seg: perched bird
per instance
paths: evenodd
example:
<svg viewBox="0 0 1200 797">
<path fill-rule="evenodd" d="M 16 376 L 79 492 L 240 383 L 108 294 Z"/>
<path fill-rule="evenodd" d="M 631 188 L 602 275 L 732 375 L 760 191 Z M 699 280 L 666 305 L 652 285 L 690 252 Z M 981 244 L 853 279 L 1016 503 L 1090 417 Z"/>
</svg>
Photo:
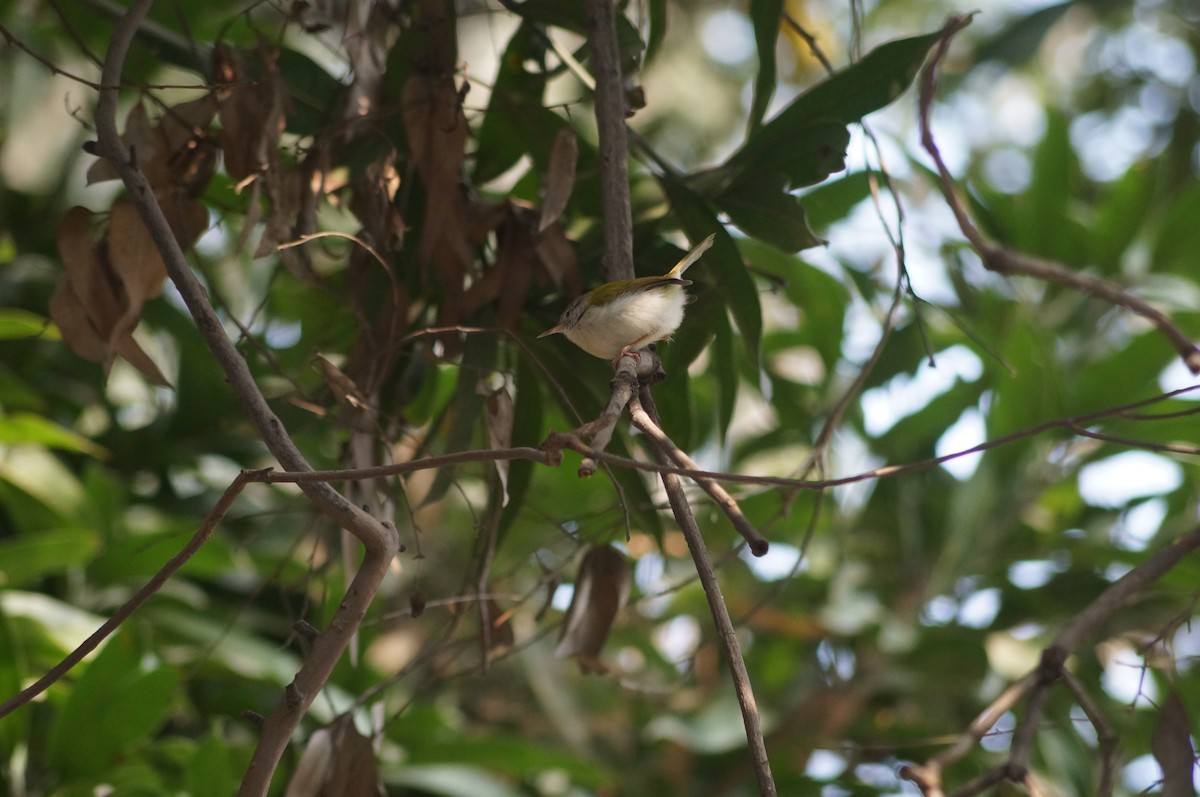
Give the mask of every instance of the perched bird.
<svg viewBox="0 0 1200 797">
<path fill-rule="evenodd" d="M 563 313 L 558 324 L 542 333 L 538 337 L 561 333 L 580 348 L 596 357 L 615 361 L 625 354 L 639 350 L 655 342 L 669 338 L 682 323 L 685 305 L 692 299 L 682 288 L 693 283 L 681 277 L 685 271 L 707 251 L 714 241 L 714 235 L 710 235 L 697 245 L 665 275 L 622 280 L 606 283 L 574 299 Z"/>
</svg>

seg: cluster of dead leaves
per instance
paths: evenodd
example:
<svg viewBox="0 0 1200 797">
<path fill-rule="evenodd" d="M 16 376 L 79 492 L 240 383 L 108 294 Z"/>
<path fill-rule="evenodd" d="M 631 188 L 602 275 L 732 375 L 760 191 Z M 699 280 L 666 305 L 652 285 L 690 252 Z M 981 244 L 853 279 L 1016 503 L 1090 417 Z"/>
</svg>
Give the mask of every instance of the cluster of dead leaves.
<svg viewBox="0 0 1200 797">
<path fill-rule="evenodd" d="M 208 212 L 198 200 L 215 172 L 218 148 L 223 152 L 225 170 L 241 185 L 266 172 L 283 126 L 281 90 L 277 82 L 244 82 L 236 58 L 228 48 L 218 47 L 213 58 L 218 90 L 196 99 L 164 108 L 158 119 L 152 121 L 144 103 L 136 103 L 127 115 L 121 141 L 152 188 L 177 243 L 186 251 L 208 227 Z M 58 250 L 65 267 L 51 298 L 49 312 L 69 347 L 79 356 L 103 365 L 106 375 L 117 356 L 125 358 L 153 384 L 168 386 L 168 380 L 132 336 L 146 302 L 160 293 L 166 272 L 159 250 L 130 198 L 117 199 L 107 215 L 107 225 L 100 224 L 100 216 L 78 206 L 68 210 L 58 230 Z M 87 171 L 88 184 L 115 179 L 119 176 L 112 163 L 101 159 Z M 218 116 L 222 125 L 218 137 L 209 134 L 213 122 Z"/>
<path fill-rule="evenodd" d="M 126 359 L 152 383 L 165 386 L 170 383 L 132 336 L 146 301 L 160 294 L 166 271 L 159 250 L 131 200 L 118 198 L 108 213 L 107 224 L 97 237 L 93 230 L 98 215 L 78 206 L 70 209 L 60 223 L 56 244 L 65 267 L 49 303 L 49 312 L 67 344 L 79 356 L 101 364 L 107 374 L 117 355 Z M 122 141 L 152 186 L 176 240 L 185 248 L 190 247 L 208 226 L 207 211 L 195 198 L 209 182 L 215 165 L 215 150 L 206 133 L 216 111 L 216 101 L 206 97 L 169 108 L 155 124 L 151 122 L 143 104 L 136 104 L 128 115 Z M 89 184 L 118 177 L 113 164 L 101 159 L 88 172 Z"/>
<path fill-rule="evenodd" d="M 462 110 L 462 97 L 451 79 L 415 74 L 406 81 L 402 97 L 403 120 L 413 162 L 425 190 L 425 219 L 418 246 L 419 262 L 435 278 L 441 290 L 438 322 L 449 327 L 477 317 L 483 308 L 496 306 L 496 325 L 506 329 L 518 329 L 531 288 L 548 283 L 572 293 L 579 293 L 580 279 L 573 249 L 559 221 L 573 187 L 578 146 L 573 131 L 565 127 L 554 144 L 543 180 L 543 206 L 539 209 L 514 200 L 494 204 L 469 199 L 462 180 L 468 126 Z M 474 249 L 494 232 L 498 249 L 494 263 L 484 271 L 475 268 Z"/>
</svg>

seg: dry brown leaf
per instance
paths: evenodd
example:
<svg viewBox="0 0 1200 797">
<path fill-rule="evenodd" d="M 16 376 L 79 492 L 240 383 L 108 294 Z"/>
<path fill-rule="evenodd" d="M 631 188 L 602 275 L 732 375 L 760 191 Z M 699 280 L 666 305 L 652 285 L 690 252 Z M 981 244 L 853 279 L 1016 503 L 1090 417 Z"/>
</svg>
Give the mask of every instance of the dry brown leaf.
<svg viewBox="0 0 1200 797">
<path fill-rule="evenodd" d="M 178 190 L 168 189 L 157 194 L 160 205 L 175 238 L 182 250 L 189 250 L 209 227 L 209 213 L 200 202 Z"/>
<path fill-rule="evenodd" d="M 419 587 L 415 587 L 409 598 L 410 608 L 410 616 L 414 619 L 421 617 L 424 613 L 427 605 L 427 599 L 425 593 Z"/>
<path fill-rule="evenodd" d="M 132 329 L 121 332 L 114 337 L 113 344 L 113 351 L 128 362 L 136 369 L 152 384 L 162 387 L 170 387 L 171 383 L 145 351 L 141 347 L 132 336 Z"/>
<path fill-rule="evenodd" d="M 490 447 L 494 450 L 507 448 L 511 446 L 512 431 L 514 419 L 514 405 L 512 397 L 504 386 L 493 391 L 488 389 L 487 385 L 481 381 L 477 386 L 478 394 L 486 396 L 485 406 L 486 410 L 485 425 Z M 502 506 L 508 506 L 508 476 L 510 463 L 505 460 L 496 460 L 495 464 L 502 492 Z"/>
<path fill-rule="evenodd" d="M 153 159 L 157 146 L 156 137 L 144 105 L 138 101 L 130 110 L 126 117 L 125 126 L 121 138 L 123 144 L 137 153 L 139 159 Z M 86 176 L 87 184 L 91 184 L 119 178 L 119 174 L 109 160 L 102 158 L 90 167 Z"/>
<path fill-rule="evenodd" d="M 117 200 L 110 209 L 108 230 L 106 238 L 108 260 L 124 288 L 128 311 L 139 317 L 145 300 L 157 296 L 161 291 L 166 275 L 166 269 L 153 239 L 143 223 L 131 200 L 124 198 Z"/>
<path fill-rule="evenodd" d="M 58 250 L 74 293 L 96 329 L 105 337 L 116 325 L 124 310 L 125 300 L 120 283 L 101 258 L 92 237 L 91 224 L 94 214 L 79 205 L 68 210 L 60 224 L 57 239 Z"/>
<path fill-rule="evenodd" d="M 461 303 L 463 286 L 474 260 L 466 226 L 466 205 L 461 185 L 461 173 L 468 127 L 454 83 L 449 77 L 439 78 L 418 74 L 407 79 L 402 92 L 402 116 L 412 159 L 426 193 L 426 203 L 418 255 L 419 261 L 436 275 L 444 294 L 440 304 L 441 322 L 448 325 L 458 324 L 465 316 Z"/>
<path fill-rule="evenodd" d="M 545 274 L 553 285 L 569 296 L 578 296 L 582 291 L 582 280 L 574 249 L 560 224 L 554 223 L 540 233 L 535 241 L 535 250 L 538 261 L 542 267 L 541 272 Z"/>
<path fill-rule="evenodd" d="M 115 234 L 110 220 L 108 246 L 101 250 L 93 243 L 91 231 L 92 213 L 81 207 L 72 207 L 60 223 L 57 246 L 67 272 L 59 280 L 49 308 L 51 317 L 59 327 L 68 346 L 81 357 L 101 364 L 107 375 L 116 356 L 122 356 L 154 384 L 166 386 L 170 383 L 132 336 L 146 298 L 158 291 L 162 281 L 161 264 L 156 278 L 153 263 L 148 264 L 134 222 L 139 224 L 130 205 L 119 200 L 114 209 L 118 221 Z M 114 236 L 129 240 L 114 243 Z M 142 236 L 148 239 L 145 229 L 140 227 Z"/>
<path fill-rule="evenodd" d="M 248 178 L 267 170 L 285 125 L 285 95 L 276 67 L 273 54 L 264 52 L 260 59 L 268 77 L 264 82 L 243 82 L 241 68 L 233 48 L 220 44 L 213 52 L 214 70 L 220 87 L 217 92 L 221 128 L 219 138 L 224 157 L 225 171 L 238 182 L 239 192 Z"/>
<path fill-rule="evenodd" d="M 369 401 L 354 380 L 323 355 L 317 354 L 313 360 L 313 365 L 322 376 L 334 395 L 335 399 L 347 409 L 344 419 L 349 427 L 361 432 L 372 432 L 375 428 L 375 413 Z M 360 467 L 377 463 L 364 461 L 354 465 Z"/>
<path fill-rule="evenodd" d="M 627 558 L 611 545 L 593 546 L 581 562 L 573 596 L 555 651 L 557 658 L 574 658 L 584 674 L 604 674 L 608 669 L 598 658 L 611 628 L 628 597 L 631 579 L 631 571 Z"/>
<path fill-rule="evenodd" d="M 345 31 L 343 38 L 354 75 L 353 82 L 349 88 L 344 115 L 349 120 L 366 117 L 375 111 L 383 75 L 386 70 L 388 52 L 398 30 L 392 19 L 393 12 L 387 3 L 355 3 L 347 7 Z"/>
<path fill-rule="evenodd" d="M 383 793 L 378 772 L 376 757 L 371 740 L 357 731 L 351 714 L 345 714 L 336 718 L 329 726 L 319 729 L 311 735 L 286 791 L 286 797 L 377 797 Z"/>
<path fill-rule="evenodd" d="M 545 230 L 560 218 L 566 207 L 574 187 L 578 154 L 578 144 L 574 131 L 565 125 L 557 134 L 551 148 L 546 174 L 543 178 L 543 192 L 541 214 L 537 229 L 539 233 Z"/>
<path fill-rule="evenodd" d="M 97 329 L 74 291 L 70 276 L 64 272 L 56 282 L 55 289 L 49 301 L 48 309 L 51 320 L 56 324 L 64 341 L 75 354 L 84 359 L 104 365 L 106 372 L 111 362 L 110 349 L 106 337 Z"/>
<path fill-rule="evenodd" d="M 299 212 L 301 197 L 300 175 L 294 171 L 285 171 L 271 170 L 266 174 L 267 196 L 271 206 L 266 225 L 254 258 L 264 257 L 274 252 L 280 244 L 290 242 L 293 237 L 293 226 Z"/>
<path fill-rule="evenodd" d="M 216 100 L 209 94 L 197 99 L 167 108 L 156 124 L 152 124 L 142 102 L 135 104 L 127 115 L 125 129 L 121 137 L 122 144 L 132 153 L 136 165 L 157 191 L 174 185 L 194 197 L 202 192 L 211 178 L 215 164 L 215 149 L 206 132 L 217 110 Z M 118 177 L 117 172 L 107 160 L 100 160 L 88 170 L 88 184 Z"/>
<path fill-rule="evenodd" d="M 532 210 L 510 203 L 510 214 L 498 234 L 498 251 L 496 261 L 492 268 L 498 273 L 498 286 L 496 322 L 500 328 L 512 330 L 519 329 L 525 313 L 525 306 L 533 281 L 533 268 L 536 261 L 534 256 L 533 239 L 530 229 Z"/>
</svg>

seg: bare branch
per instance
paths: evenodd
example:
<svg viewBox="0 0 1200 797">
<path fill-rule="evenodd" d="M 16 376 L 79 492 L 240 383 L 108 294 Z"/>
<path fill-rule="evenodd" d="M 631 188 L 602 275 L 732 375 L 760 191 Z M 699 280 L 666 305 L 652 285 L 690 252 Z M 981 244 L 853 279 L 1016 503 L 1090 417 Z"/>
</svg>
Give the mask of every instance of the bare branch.
<svg viewBox="0 0 1200 797">
<path fill-rule="evenodd" d="M 678 477 L 674 474 L 662 473 L 661 478 L 675 517 L 686 540 L 709 606 L 724 657 L 729 667 L 743 719 L 753 766 L 761 797 L 774 797 L 777 793 L 771 773 L 760 717 L 749 676 L 721 589 L 691 508 Z M 633 402 L 639 402 L 639 407 L 658 426 L 657 414 L 649 388 L 643 388 Z M 665 459 L 667 455 L 654 440 L 660 459 Z"/>
<path fill-rule="evenodd" d="M 261 472 L 243 471 L 230 485 L 206 516 L 201 526 L 180 552 L 173 557 L 144 585 L 93 633 L 38 680 L 0 704 L 0 717 L 8 715 L 48 689 L 98 646 L 155 593 L 203 546 L 247 484 L 260 480 Z"/>
<path fill-rule="evenodd" d="M 625 124 L 626 112 L 615 18 L 616 11 L 612 0 L 586 0 L 588 35 L 595 85 L 595 113 L 599 136 L 598 152 L 605 247 L 602 267 L 608 281 L 634 278 L 632 243 L 632 217 L 627 174 L 628 142 Z"/>
<path fill-rule="evenodd" d="M 954 795 L 974 795 L 1003 780 L 1024 784 L 1031 794 L 1040 793 L 1041 788 L 1029 768 L 1029 762 L 1043 714 L 1055 684 L 1063 681 L 1097 731 L 1101 755 L 1101 775 L 1097 794 L 1103 796 L 1112 794 L 1116 768 L 1115 737 L 1096 704 L 1065 667 L 1068 657 L 1116 611 L 1174 567 L 1187 555 L 1200 548 L 1200 527 L 1196 527 L 1154 554 L 1106 589 L 1065 625 L 1050 646 L 1045 649 L 1038 667 L 1010 687 L 985 710 L 950 748 L 923 764 L 904 767 L 900 773 L 919 786 L 927 797 L 944 797 L 941 774 L 944 767 L 965 755 L 1003 712 L 1011 709 L 1019 697 L 1028 693 L 1029 699 L 1014 735 L 1007 761 L 957 790 Z"/>
<path fill-rule="evenodd" d="M 769 548 L 769 542 L 749 521 L 742 512 L 738 504 L 718 482 L 704 478 L 695 478 L 694 481 L 706 492 L 728 517 L 735 529 L 746 541 L 755 556 L 763 556 Z M 655 443 L 660 454 L 682 467 L 692 470 L 699 470 L 697 464 L 670 439 L 650 416 L 637 398 L 629 403 L 632 422 Z"/>
<path fill-rule="evenodd" d="M 105 56 L 96 115 L 99 154 L 113 162 L 156 245 L 171 277 L 192 315 L 198 329 L 269 450 L 288 471 L 312 470 L 272 410 L 252 377 L 248 366 L 226 335 L 213 308 L 174 237 L 151 186 L 120 139 L 116 124 L 116 109 L 123 65 L 132 39 L 153 1 L 136 0 L 116 27 Z M 330 624 L 314 641 L 312 652 L 272 714 L 264 720 L 262 734 L 239 793 L 243 797 L 266 794 L 276 766 L 302 716 L 323 687 L 375 595 L 399 544 L 396 531 L 359 509 L 325 483 L 315 482 L 300 486 L 307 497 L 340 526 L 355 535 L 365 547 L 365 557 Z"/>
<path fill-rule="evenodd" d="M 975 225 L 959 197 L 954 180 L 943 160 L 932 133 L 930 118 L 937 80 L 937 68 L 946 55 L 954 35 L 970 24 L 971 16 L 951 17 L 933 54 L 923 70 L 920 81 L 919 119 L 922 144 L 933 160 L 938 173 L 940 189 L 963 234 L 975 249 L 987 269 L 1003 275 L 1023 275 L 1093 295 L 1113 305 L 1122 307 L 1150 321 L 1173 345 L 1192 373 L 1200 373 L 1200 348 L 1165 314 L 1146 301 L 1099 277 L 1069 269 L 1061 264 L 1036 258 L 1014 251 L 988 240 Z"/>
</svg>

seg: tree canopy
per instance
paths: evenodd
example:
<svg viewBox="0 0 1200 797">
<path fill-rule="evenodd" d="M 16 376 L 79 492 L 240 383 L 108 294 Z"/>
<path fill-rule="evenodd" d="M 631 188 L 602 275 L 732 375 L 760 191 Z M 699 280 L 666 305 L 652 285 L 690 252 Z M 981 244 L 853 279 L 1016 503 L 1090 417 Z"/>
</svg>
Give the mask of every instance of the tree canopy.
<svg viewBox="0 0 1200 797">
<path fill-rule="evenodd" d="M 514 0 L 294 2 L 60 0 L 0 5 L 0 701 L 0 778 L 11 795 L 596 795 L 1195 794 L 1200 675 L 1197 381 L 1200 327 L 1200 17 L 1161 0 L 1005 2 L 983 10 L 936 2 Z M 662 274 L 708 235 L 714 244 L 687 273 L 691 303 L 674 339 L 612 364 L 543 333 L 576 295 L 607 281 Z"/>
</svg>

